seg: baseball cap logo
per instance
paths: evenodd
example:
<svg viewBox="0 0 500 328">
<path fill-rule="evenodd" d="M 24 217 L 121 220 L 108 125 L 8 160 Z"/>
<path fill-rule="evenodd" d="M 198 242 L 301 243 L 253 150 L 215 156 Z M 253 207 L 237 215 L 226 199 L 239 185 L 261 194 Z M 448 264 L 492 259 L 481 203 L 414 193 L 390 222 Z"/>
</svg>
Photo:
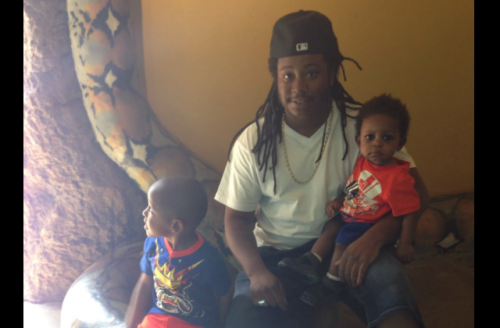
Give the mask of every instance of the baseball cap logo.
<svg viewBox="0 0 500 328">
<path fill-rule="evenodd" d="M 296 50 L 299 51 L 303 51 L 308 50 L 308 43 L 299 43 L 297 44 L 296 45 Z"/>
</svg>

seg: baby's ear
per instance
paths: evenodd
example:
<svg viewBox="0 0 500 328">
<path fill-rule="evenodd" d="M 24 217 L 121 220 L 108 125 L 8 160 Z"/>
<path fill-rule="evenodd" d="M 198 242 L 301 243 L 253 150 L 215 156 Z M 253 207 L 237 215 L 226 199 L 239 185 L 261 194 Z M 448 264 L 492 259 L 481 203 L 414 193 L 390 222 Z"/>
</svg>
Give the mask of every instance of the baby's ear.
<svg viewBox="0 0 500 328">
<path fill-rule="evenodd" d="M 360 144 L 360 137 L 358 133 L 355 137 L 355 140 L 359 148 Z"/>
</svg>

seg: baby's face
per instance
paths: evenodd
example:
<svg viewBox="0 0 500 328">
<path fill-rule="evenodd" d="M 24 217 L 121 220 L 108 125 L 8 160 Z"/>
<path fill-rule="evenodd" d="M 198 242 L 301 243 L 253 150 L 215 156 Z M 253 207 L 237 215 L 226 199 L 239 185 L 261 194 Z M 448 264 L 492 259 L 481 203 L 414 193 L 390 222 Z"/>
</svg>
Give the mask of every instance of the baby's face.
<svg viewBox="0 0 500 328">
<path fill-rule="evenodd" d="M 400 136 L 400 131 L 397 119 L 381 114 L 376 114 L 364 118 L 360 131 L 360 135 L 356 137 L 357 142 L 361 153 L 367 160 L 373 164 L 380 166 L 389 165 L 394 163 L 393 156 L 396 151 L 402 149 L 402 144 Z"/>
</svg>

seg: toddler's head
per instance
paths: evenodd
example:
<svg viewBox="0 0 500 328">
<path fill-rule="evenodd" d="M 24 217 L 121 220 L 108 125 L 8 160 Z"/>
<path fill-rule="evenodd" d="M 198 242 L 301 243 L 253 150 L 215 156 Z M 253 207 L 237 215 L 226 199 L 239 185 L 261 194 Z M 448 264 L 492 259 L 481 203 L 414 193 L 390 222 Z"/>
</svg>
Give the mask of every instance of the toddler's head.
<svg viewBox="0 0 500 328">
<path fill-rule="evenodd" d="M 143 212 L 146 232 L 149 237 L 164 237 L 168 238 L 176 235 L 193 233 L 207 213 L 208 203 L 207 197 L 203 187 L 200 182 L 193 178 L 178 177 L 162 178 L 155 182 L 150 188 L 148 192 L 148 206 Z"/>
<path fill-rule="evenodd" d="M 395 162 L 392 156 L 405 145 L 407 138 L 407 134 L 409 127 L 410 118 L 405 105 L 398 99 L 392 97 L 391 95 L 383 94 L 383 95 L 375 97 L 368 101 L 362 106 L 356 119 L 356 141 L 360 149 L 362 155 L 370 162 L 379 166 L 394 164 Z"/>
</svg>

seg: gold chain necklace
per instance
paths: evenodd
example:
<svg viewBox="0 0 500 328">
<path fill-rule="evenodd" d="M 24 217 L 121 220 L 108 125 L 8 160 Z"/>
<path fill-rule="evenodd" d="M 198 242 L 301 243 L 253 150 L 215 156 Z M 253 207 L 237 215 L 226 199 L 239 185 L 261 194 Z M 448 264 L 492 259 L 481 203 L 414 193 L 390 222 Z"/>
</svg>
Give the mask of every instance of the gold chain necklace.
<svg viewBox="0 0 500 328">
<path fill-rule="evenodd" d="M 296 178 L 292 172 L 289 162 L 287 154 L 285 139 L 284 131 L 285 117 L 285 113 L 284 111 L 282 118 L 282 123 L 283 143 L 284 149 L 286 162 L 288 170 L 290 173 L 294 181 L 300 184 L 306 184 L 312 179 L 316 172 L 323 157 L 323 152 L 326 147 L 326 143 L 328 142 L 331 125 L 333 114 L 331 111 L 329 116 L 330 116 L 328 124 L 328 128 L 325 137 L 324 141 L 321 147 L 321 156 L 319 161 L 317 162 L 314 170 L 310 177 L 305 181 L 300 181 Z"/>
</svg>

